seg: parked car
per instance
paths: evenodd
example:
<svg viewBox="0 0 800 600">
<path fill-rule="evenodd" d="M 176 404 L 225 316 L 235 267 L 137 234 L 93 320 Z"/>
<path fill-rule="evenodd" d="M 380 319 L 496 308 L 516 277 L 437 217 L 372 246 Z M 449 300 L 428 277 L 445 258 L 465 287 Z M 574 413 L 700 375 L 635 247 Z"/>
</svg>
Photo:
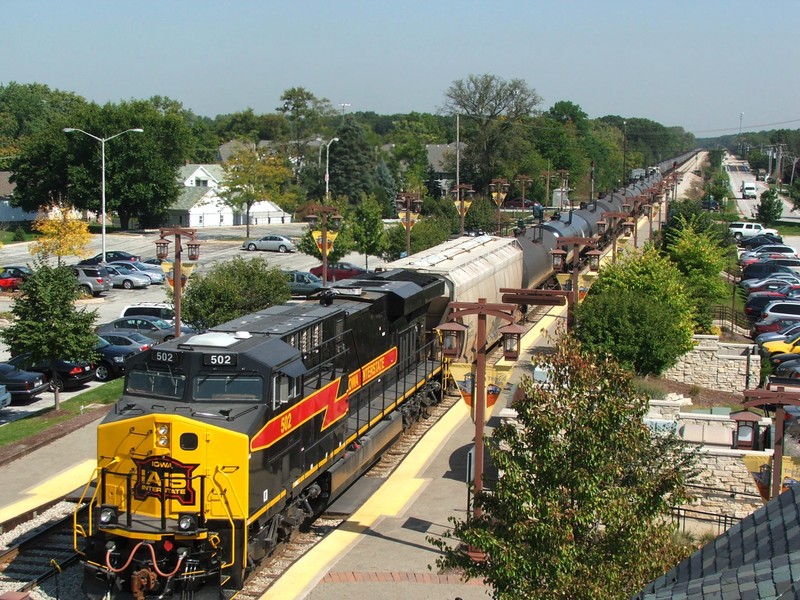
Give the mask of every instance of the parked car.
<svg viewBox="0 0 800 600">
<path fill-rule="evenodd" d="M 13 291 L 19 289 L 25 279 L 17 276 L 8 270 L 2 270 L 0 273 L 0 289 L 3 291 Z"/>
<path fill-rule="evenodd" d="M 137 316 L 135 317 L 123 317 L 101 325 L 96 328 L 95 332 L 99 334 L 110 333 L 138 333 L 151 339 L 156 343 L 160 343 L 174 338 L 174 325 L 162 319 L 149 316 Z M 195 333 L 194 328 L 186 327 L 181 330 L 183 334 Z"/>
<path fill-rule="evenodd" d="M 0 384 L 0 409 L 4 408 L 10 405 L 12 397 L 10 393 L 7 389 L 5 385 Z"/>
<path fill-rule="evenodd" d="M 502 207 L 508 209 L 522 209 L 529 210 L 533 208 L 536 203 L 532 200 L 527 198 L 524 199 L 524 204 L 522 198 L 512 198 L 504 200 Z"/>
<path fill-rule="evenodd" d="M 0 362 L 0 384 L 4 385 L 10 394 L 12 402 L 21 402 L 30 401 L 45 391 L 49 389 L 49 385 L 42 373 L 38 372 L 23 370 L 7 362 Z"/>
<path fill-rule="evenodd" d="M 322 279 L 310 272 L 298 271 L 290 271 L 286 273 L 288 279 L 290 291 L 293 296 L 307 296 L 315 293 L 323 289 Z"/>
<path fill-rule="evenodd" d="M 792 247 L 784 244 L 766 244 L 750 251 L 746 251 L 739 256 L 739 264 L 743 264 L 750 259 L 759 260 L 768 257 L 778 258 L 779 257 L 786 257 L 797 258 L 796 250 Z"/>
<path fill-rule="evenodd" d="M 743 222 L 734 222 L 729 224 L 729 231 L 736 240 L 753 237 L 762 234 L 771 234 L 778 235 L 777 230 L 764 227 L 761 223 Z"/>
<path fill-rule="evenodd" d="M 800 359 L 793 360 L 788 360 L 774 366 L 773 375 L 777 377 L 792 378 L 796 379 L 800 377 Z M 793 415 L 795 419 L 798 416 Z"/>
<path fill-rule="evenodd" d="M 765 319 L 771 316 L 781 316 L 796 317 L 800 318 L 800 300 L 780 299 L 768 303 L 762 310 L 761 318 Z"/>
<path fill-rule="evenodd" d="M 140 352 L 149 349 L 153 344 L 153 340 L 139 333 L 100 333 L 99 336 L 111 344 L 118 346 L 126 347 L 136 352 Z"/>
<path fill-rule="evenodd" d="M 800 353 L 796 352 L 788 352 L 775 354 L 769 357 L 769 361 L 773 369 L 778 366 L 785 363 L 793 361 L 800 360 Z M 797 349 L 800 350 L 800 347 Z"/>
<path fill-rule="evenodd" d="M 162 319 L 170 323 L 174 323 L 175 312 L 174 307 L 170 304 L 158 302 L 141 302 L 125 306 L 120 313 L 120 317 L 140 316 L 145 315 Z"/>
<path fill-rule="evenodd" d="M 94 365 L 89 362 L 80 362 L 63 359 L 57 359 L 55 364 L 56 378 L 51 380 L 52 371 L 48 361 L 34 361 L 31 353 L 24 353 L 7 360 L 8 363 L 20 369 L 28 371 L 34 371 L 42 374 L 49 383 L 49 389 L 53 390 L 57 388 L 60 390 L 78 388 L 92 380 L 94 376 Z"/>
<path fill-rule="evenodd" d="M 165 275 L 160 267 L 153 265 L 147 265 L 139 261 L 133 261 L 129 262 L 113 262 L 109 263 L 110 266 L 119 267 L 127 267 L 148 277 L 151 279 L 151 283 L 162 284 L 165 282 Z"/>
<path fill-rule="evenodd" d="M 142 261 L 143 263 L 160 267 L 163 263 L 170 263 L 173 261 L 170 259 L 163 259 L 155 257 L 153 258 L 149 258 Z"/>
<path fill-rule="evenodd" d="M 126 262 L 139 261 L 140 257 L 124 251 L 115 250 L 105 251 L 105 262 L 107 263 L 119 261 Z M 96 265 L 103 262 L 103 252 L 93 257 L 81 260 L 78 264 L 83 265 Z"/>
<path fill-rule="evenodd" d="M 152 282 L 151 278 L 147 275 L 122 265 L 117 263 L 110 264 L 105 267 L 109 274 L 113 287 L 120 287 L 126 289 L 146 288 L 150 286 Z"/>
<path fill-rule="evenodd" d="M 758 235 L 751 238 L 743 238 L 738 241 L 738 245 L 748 251 L 753 250 L 763 245 L 770 244 L 778 244 L 783 243 L 783 239 L 780 235 L 774 234 L 761 234 L 763 235 Z"/>
<path fill-rule="evenodd" d="M 476 229 L 472 228 L 474 229 L 465 229 L 464 234 L 464 236 L 471 237 L 479 237 L 485 235 L 487 235 L 485 231 L 481 229 Z"/>
<path fill-rule="evenodd" d="M 335 262 L 327 265 L 327 278 L 329 282 L 356 277 L 366 274 L 368 271 L 349 262 Z M 321 278 L 322 272 L 322 264 L 311 269 L 309 272 Z"/>
<path fill-rule="evenodd" d="M 758 292 L 750 295 L 745 303 L 744 308 L 745 315 L 753 322 L 759 320 L 763 309 L 771 302 L 782 299 L 796 299 L 800 298 L 800 288 L 790 288 L 792 289 L 781 288 L 783 292 L 773 291 Z"/>
<path fill-rule="evenodd" d="M 800 333 L 800 319 L 792 319 L 784 317 L 770 317 L 772 318 L 756 323 L 763 323 L 768 324 L 772 322 L 784 322 L 779 330 L 765 331 L 753 337 L 755 343 L 759 346 L 765 342 L 780 339 L 785 339 L 795 333 Z"/>
<path fill-rule="evenodd" d="M 738 284 L 745 294 L 753 293 L 759 291 L 781 287 L 787 283 L 800 283 L 800 275 L 791 271 L 786 273 L 775 273 L 764 278 L 748 279 L 744 279 Z"/>
<path fill-rule="evenodd" d="M 94 372 L 95 378 L 99 381 L 106 381 L 120 376 L 125 373 L 124 363 L 126 358 L 135 354 L 137 352 L 128 346 L 120 346 L 112 344 L 98 335 L 98 340 L 95 350 L 98 355 Z"/>
<path fill-rule="evenodd" d="M 770 317 L 769 319 L 757 321 L 751 329 L 751 335 L 755 343 L 759 345 L 767 341 L 778 339 L 784 339 L 789 336 L 800 331 L 800 318 L 784 317 Z"/>
<path fill-rule="evenodd" d="M 761 345 L 760 350 L 761 355 L 767 357 L 777 354 L 788 353 L 792 353 L 800 350 L 800 333 L 795 333 L 795 334 L 784 339 L 778 339 L 766 342 Z"/>
<path fill-rule="evenodd" d="M 74 273 L 78 281 L 79 288 L 85 295 L 98 296 L 111 289 L 112 286 L 109 274 L 105 267 L 97 265 L 81 265 L 80 264 L 72 267 Z"/>
<path fill-rule="evenodd" d="M 269 234 L 255 240 L 245 240 L 242 245 L 242 249 L 250 251 L 260 250 L 267 251 L 275 251 L 283 253 L 290 252 L 294 252 L 296 248 L 292 240 L 284 236 Z"/>
<path fill-rule="evenodd" d="M 790 267 L 780 264 L 775 261 L 765 261 L 751 264 L 742 269 L 742 280 L 753 279 L 762 279 L 774 274 L 781 273 L 786 273 L 797 274 L 797 272 Z"/>
<path fill-rule="evenodd" d="M 13 265 L 1 267 L 3 270 L 9 272 L 12 276 L 17 277 L 24 280 L 28 279 L 33 273 L 32 269 L 29 266 Z"/>
</svg>

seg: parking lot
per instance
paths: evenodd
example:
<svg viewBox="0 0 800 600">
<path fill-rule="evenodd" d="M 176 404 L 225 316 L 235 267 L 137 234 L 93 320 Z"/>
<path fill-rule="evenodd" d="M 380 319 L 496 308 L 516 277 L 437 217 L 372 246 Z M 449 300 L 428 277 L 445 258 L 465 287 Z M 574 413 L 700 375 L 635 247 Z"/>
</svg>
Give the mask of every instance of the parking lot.
<svg viewBox="0 0 800 600">
<path fill-rule="evenodd" d="M 239 256 L 246 259 L 257 257 L 265 261 L 271 266 L 287 270 L 307 270 L 319 264 L 317 259 L 300 253 L 250 252 L 242 249 L 242 244 L 245 239 L 245 226 L 235 227 L 199 229 L 197 237 L 201 244 L 197 272 L 202 273 L 214 264 Z M 172 292 L 168 285 L 154 285 L 144 289 L 113 289 L 99 297 L 79 300 L 78 307 L 97 311 L 96 324 L 104 323 L 118 317 L 125 306 L 139 302 L 158 302 L 171 301 Z M 122 250 L 139 255 L 144 259 L 155 257 L 155 241 L 159 239 L 159 233 L 155 232 L 115 233 L 106 235 L 106 250 Z M 25 415 L 53 405 L 53 393 L 45 392 L 33 403 L 26 405 L 14 405 L 0 411 L 0 425 Z M 33 257 L 28 251 L 28 243 L 6 245 L 0 249 L 0 265 L 18 265 L 33 264 Z M 254 239 L 270 233 L 292 237 L 300 237 L 308 226 L 304 223 L 250 228 L 250 238 Z M 92 241 L 88 255 L 95 255 L 103 249 L 99 234 Z M 361 266 L 365 265 L 365 256 L 353 253 L 346 256 L 345 260 Z M 62 401 L 99 384 L 93 381 L 89 386 L 73 391 L 61 392 Z M 11 310 L 11 298 L 0 295 L 0 313 Z M 0 361 L 7 360 L 10 356 L 6 347 L 0 342 Z M 370 257 L 369 266 L 371 270 L 380 264 L 380 259 Z M 66 264 L 76 264 L 79 258 L 66 259 Z M 175 252 L 171 243 L 170 251 Z"/>
</svg>

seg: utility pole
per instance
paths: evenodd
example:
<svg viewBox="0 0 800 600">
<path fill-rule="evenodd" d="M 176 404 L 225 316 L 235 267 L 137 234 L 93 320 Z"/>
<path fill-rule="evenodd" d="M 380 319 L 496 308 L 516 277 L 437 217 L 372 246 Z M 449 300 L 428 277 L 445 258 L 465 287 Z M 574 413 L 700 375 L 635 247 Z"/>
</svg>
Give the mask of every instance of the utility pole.
<svg viewBox="0 0 800 600">
<path fill-rule="evenodd" d="M 546 191 L 545 200 L 543 204 L 544 207 L 551 207 L 550 188 L 550 177 L 555 174 L 550 170 L 552 161 L 548 160 L 548 170 L 541 174 L 541 178 L 545 180 Z"/>
</svg>

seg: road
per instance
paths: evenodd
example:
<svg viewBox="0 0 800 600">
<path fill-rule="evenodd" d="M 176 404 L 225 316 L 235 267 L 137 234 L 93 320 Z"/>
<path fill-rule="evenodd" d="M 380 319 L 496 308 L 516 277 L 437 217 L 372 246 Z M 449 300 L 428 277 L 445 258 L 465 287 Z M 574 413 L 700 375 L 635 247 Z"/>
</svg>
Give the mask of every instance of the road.
<svg viewBox="0 0 800 600">
<path fill-rule="evenodd" d="M 748 161 L 736 158 L 727 153 L 723 160 L 723 166 L 727 167 L 731 187 L 734 191 L 736 204 L 738 211 L 744 218 L 751 219 L 760 201 L 760 195 L 770 187 L 764 182 L 756 181 L 756 175 L 749 170 L 745 171 L 743 167 Z M 783 200 L 784 207 L 781 220 L 789 222 L 800 222 L 800 213 L 796 212 L 789 201 Z M 740 191 L 743 180 L 755 182 L 757 199 L 742 199 Z"/>
<path fill-rule="evenodd" d="M 307 270 L 319 264 L 318 259 L 299 253 L 249 252 L 241 248 L 245 235 L 245 226 L 234 227 L 198 229 L 198 239 L 201 244 L 197 272 L 202 273 L 218 262 L 229 260 L 236 256 L 247 258 L 259 257 L 271 266 L 287 270 Z M 77 301 L 78 307 L 97 311 L 97 325 L 118 317 L 125 306 L 139 302 L 158 302 L 171 301 L 173 291 L 166 285 L 152 285 L 148 288 L 137 290 L 112 289 L 101 297 Z M 144 259 L 155 256 L 155 242 L 160 236 L 156 231 L 143 233 L 115 233 L 106 235 L 106 250 L 122 250 L 139 255 Z M 45 392 L 33 403 L 25 405 L 13 405 L 0 411 L 0 425 L 53 405 L 53 393 Z M 33 258 L 28 249 L 29 243 L 8 244 L 0 249 L 0 265 L 23 265 L 32 263 Z M 257 238 L 270 233 L 292 237 L 301 237 L 308 226 L 304 223 L 250 227 L 250 238 Z M 97 235 L 93 237 L 87 256 L 92 256 L 102 251 L 101 237 Z M 67 400 L 99 384 L 93 382 L 81 389 L 61 393 L 62 401 Z M 361 266 L 366 266 L 365 256 L 353 252 L 342 259 Z M 11 308 L 11 298 L 0 296 L 0 312 L 8 312 Z M 7 360 L 10 356 L 6 347 L 0 342 L 0 361 Z M 381 263 L 380 258 L 370 257 L 369 266 L 372 270 Z M 70 265 L 79 260 L 67 261 Z"/>
</svg>

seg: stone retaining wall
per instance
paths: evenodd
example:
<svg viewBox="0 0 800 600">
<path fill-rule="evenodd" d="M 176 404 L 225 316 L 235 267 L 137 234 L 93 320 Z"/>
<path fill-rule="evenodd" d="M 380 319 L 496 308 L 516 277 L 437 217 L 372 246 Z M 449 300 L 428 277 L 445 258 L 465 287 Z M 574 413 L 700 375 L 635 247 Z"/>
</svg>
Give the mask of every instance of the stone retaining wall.
<svg viewBox="0 0 800 600">
<path fill-rule="evenodd" d="M 694 335 L 696 344 L 695 348 L 680 358 L 677 364 L 663 373 L 663 377 L 678 382 L 721 391 L 737 393 L 744 389 L 757 387 L 759 381 L 761 365 L 760 357 L 754 344 L 739 344 L 720 342 L 718 335 Z"/>
</svg>

